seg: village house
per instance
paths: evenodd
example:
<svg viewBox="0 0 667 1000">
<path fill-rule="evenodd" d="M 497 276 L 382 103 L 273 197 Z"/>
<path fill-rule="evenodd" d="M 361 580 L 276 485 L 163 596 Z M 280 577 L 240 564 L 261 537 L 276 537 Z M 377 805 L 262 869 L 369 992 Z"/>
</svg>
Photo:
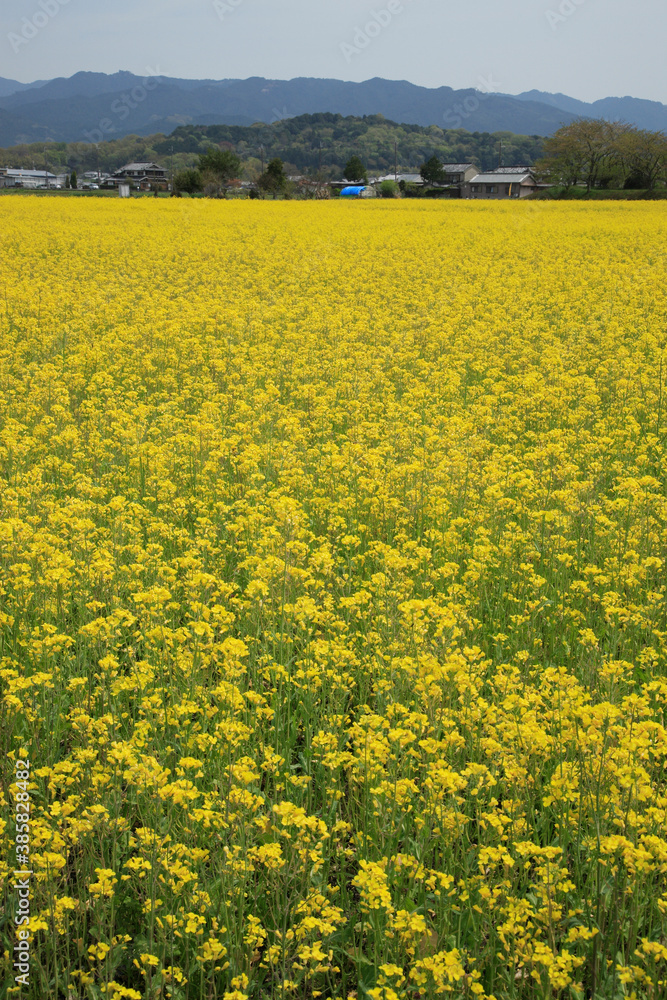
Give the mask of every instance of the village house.
<svg viewBox="0 0 667 1000">
<path fill-rule="evenodd" d="M 54 174 L 46 170 L 11 168 L 0 168 L 0 187 L 14 187 L 31 189 L 44 188 L 59 188 L 65 186 L 67 173 Z"/>
<path fill-rule="evenodd" d="M 412 184 L 420 186 L 424 183 L 419 173 L 390 173 L 371 180 L 371 183 L 376 184 L 380 184 L 386 181 L 393 181 L 406 184 Z"/>
<path fill-rule="evenodd" d="M 444 183 L 434 185 L 435 189 L 448 191 L 450 197 L 457 198 L 468 196 L 467 191 L 469 183 L 478 173 L 478 169 L 473 163 L 443 163 L 442 168 L 446 177 Z M 424 182 L 420 173 L 390 173 L 379 178 L 374 183 L 378 184 L 384 181 L 393 181 L 404 182 L 405 185 L 424 186 Z"/>
<path fill-rule="evenodd" d="M 114 185 L 121 183 L 129 183 L 136 186 L 141 190 L 150 190 L 153 184 L 165 190 L 168 186 L 168 179 L 167 170 L 152 162 L 128 163 L 115 172 L 111 180 Z"/>
<path fill-rule="evenodd" d="M 478 173 L 478 169 L 473 163 L 444 163 L 442 166 L 446 176 L 446 180 L 444 186 L 450 191 L 450 197 L 457 198 L 461 198 L 468 197 L 469 186 L 471 181 Z"/>
<path fill-rule="evenodd" d="M 475 199 L 488 199 L 523 198 L 536 192 L 540 186 L 533 175 L 531 167 L 523 165 L 499 167 L 494 170 L 478 174 L 470 180 L 468 197 Z"/>
</svg>

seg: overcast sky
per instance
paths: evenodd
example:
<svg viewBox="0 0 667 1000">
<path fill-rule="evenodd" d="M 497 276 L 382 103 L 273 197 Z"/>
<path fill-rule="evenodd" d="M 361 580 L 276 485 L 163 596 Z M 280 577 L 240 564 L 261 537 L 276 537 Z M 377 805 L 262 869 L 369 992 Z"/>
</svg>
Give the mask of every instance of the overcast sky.
<svg viewBox="0 0 667 1000">
<path fill-rule="evenodd" d="M 485 88 L 512 94 L 535 88 L 591 101 L 606 96 L 634 96 L 667 102 L 667 78 L 664 53 L 667 36 L 667 5 L 664 0 L 534 0 L 376 0 L 132 0 L 3 0 L 0 15 L 0 75 L 24 82 L 71 75 L 80 70 L 112 72 L 122 69 L 141 74 L 215 79 L 257 76 L 279 79 L 308 76 L 360 81 L 376 76 L 407 80 L 425 86 L 480 87 L 482 81 L 493 82 Z"/>
</svg>

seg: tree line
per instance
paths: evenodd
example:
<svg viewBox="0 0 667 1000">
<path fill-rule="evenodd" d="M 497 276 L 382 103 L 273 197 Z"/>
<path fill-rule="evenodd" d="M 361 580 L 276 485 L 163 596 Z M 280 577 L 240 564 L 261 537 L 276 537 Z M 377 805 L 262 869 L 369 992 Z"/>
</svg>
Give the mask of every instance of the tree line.
<svg viewBox="0 0 667 1000">
<path fill-rule="evenodd" d="M 567 188 L 585 184 L 587 191 L 597 187 L 645 189 L 651 191 L 667 183 L 667 136 L 664 132 L 641 129 L 623 121 L 609 122 L 603 119 L 581 119 L 563 126 L 544 142 L 544 155 L 536 165 L 536 171 L 540 179 Z"/>
<path fill-rule="evenodd" d="M 205 153 L 200 155 L 198 165 L 178 172 L 174 177 L 173 188 L 177 194 L 186 193 L 191 195 L 202 192 L 209 197 L 220 197 L 230 182 L 239 178 L 242 171 L 242 161 L 233 151 L 211 147 Z M 257 180 L 257 187 L 264 193 L 275 196 L 285 190 L 287 182 L 283 161 L 276 157 L 271 159 Z"/>
<path fill-rule="evenodd" d="M 243 170 L 243 162 L 234 152 L 210 146 L 205 154 L 200 154 L 198 165 L 178 172 L 174 177 L 173 188 L 176 194 L 186 193 L 192 195 L 202 193 L 208 197 L 223 197 L 231 183 L 238 180 Z M 271 159 L 256 181 L 256 187 L 262 194 L 271 194 L 275 197 L 288 189 L 288 179 L 283 161 L 276 157 Z M 442 163 L 435 155 L 420 165 L 419 171 L 425 184 L 431 186 L 446 183 L 447 177 Z M 352 184 L 368 184 L 368 169 L 360 157 L 354 154 L 347 162 L 343 171 L 343 179 Z M 396 183 L 387 179 L 380 186 L 379 193 L 385 197 L 398 197 L 402 188 Z"/>
<path fill-rule="evenodd" d="M 173 177 L 179 176 L 182 190 L 215 191 L 242 175 L 268 193 L 279 193 L 286 184 L 285 174 L 306 174 L 317 180 L 358 179 L 346 171 L 355 156 L 363 165 L 362 181 L 369 173 L 392 173 L 396 162 L 400 172 L 418 172 L 429 163 L 427 183 L 439 183 L 438 164 L 444 162 L 472 162 L 482 171 L 493 168 L 498 162 L 498 147 L 501 139 L 505 163 L 535 163 L 541 180 L 567 188 L 582 184 L 587 188 L 639 188 L 653 190 L 667 184 L 667 138 L 664 133 L 640 129 L 623 122 L 582 119 L 564 126 L 548 139 L 504 133 L 475 133 L 394 123 L 380 116 L 357 117 L 325 113 L 252 126 L 181 126 L 168 136 L 158 134 L 147 137 L 129 136 L 94 146 L 87 143 L 36 144 L 0 150 L 0 162 L 6 166 L 29 167 L 41 166 L 79 172 L 98 169 L 112 172 L 129 161 L 160 161 Z M 218 156 L 211 160 L 211 147 Z"/>
</svg>

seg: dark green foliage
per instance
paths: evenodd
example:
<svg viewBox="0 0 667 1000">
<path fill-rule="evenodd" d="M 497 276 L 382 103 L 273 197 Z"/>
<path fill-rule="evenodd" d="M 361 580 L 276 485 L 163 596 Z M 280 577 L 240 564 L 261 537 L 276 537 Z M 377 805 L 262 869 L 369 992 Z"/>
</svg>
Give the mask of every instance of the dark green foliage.
<svg viewBox="0 0 667 1000">
<path fill-rule="evenodd" d="M 225 184 L 239 176 L 241 169 L 241 160 L 234 152 L 228 149 L 221 149 L 210 146 L 206 152 L 199 157 L 199 172 L 203 175 L 207 174 L 216 178 L 220 184 Z"/>
<path fill-rule="evenodd" d="M 191 195 L 202 190 L 203 186 L 202 177 L 199 171 L 195 169 L 186 169 L 177 173 L 174 179 L 173 186 L 175 191 L 187 193 Z"/>
<path fill-rule="evenodd" d="M 265 172 L 260 177 L 258 181 L 258 185 L 260 189 L 274 196 L 285 189 L 287 179 L 285 174 L 283 161 L 276 157 L 270 161 Z"/>
<path fill-rule="evenodd" d="M 351 182 L 360 182 L 367 183 L 368 177 L 366 169 L 362 161 L 359 156 L 355 155 L 348 160 L 344 170 L 344 178 Z"/>
<path fill-rule="evenodd" d="M 420 172 L 422 178 L 426 184 L 432 185 L 445 183 L 446 175 L 441 162 L 437 156 L 434 155 L 421 165 Z"/>
</svg>

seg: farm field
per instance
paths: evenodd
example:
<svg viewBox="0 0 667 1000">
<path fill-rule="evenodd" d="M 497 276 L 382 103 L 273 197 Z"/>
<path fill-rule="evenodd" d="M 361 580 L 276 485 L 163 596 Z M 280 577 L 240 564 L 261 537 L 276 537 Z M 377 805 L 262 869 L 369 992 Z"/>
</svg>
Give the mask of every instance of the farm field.
<svg viewBox="0 0 667 1000">
<path fill-rule="evenodd" d="M 3 764 L 0 862 L 5 896 L 0 995 L 61 1000 L 258 1000 L 262 998 L 574 1000 L 660 1000 L 667 995 L 667 494 L 667 204 L 334 203 L 18 199 L 0 201 L 0 758 Z M 14 870 L 30 869 L 30 982 L 15 983 Z M 15 833 L 17 802 L 27 803 L 28 832 Z"/>
</svg>

